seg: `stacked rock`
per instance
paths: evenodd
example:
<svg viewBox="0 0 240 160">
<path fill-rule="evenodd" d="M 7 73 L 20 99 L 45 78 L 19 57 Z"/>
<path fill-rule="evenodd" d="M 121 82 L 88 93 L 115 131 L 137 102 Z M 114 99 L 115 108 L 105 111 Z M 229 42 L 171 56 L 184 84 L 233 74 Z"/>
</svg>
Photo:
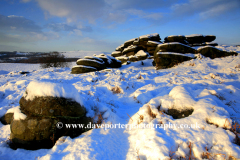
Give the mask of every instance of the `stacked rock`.
<svg viewBox="0 0 240 160">
<path fill-rule="evenodd" d="M 17 148 L 23 148 L 31 150 L 39 149 L 44 148 L 51 148 L 58 139 L 62 136 L 76 137 L 87 130 L 83 128 L 74 129 L 66 128 L 65 124 L 78 124 L 80 123 L 86 125 L 91 122 L 91 118 L 86 117 L 86 109 L 78 102 L 73 99 L 67 97 L 45 96 L 34 96 L 34 98 L 28 98 L 31 97 L 31 92 L 33 91 L 28 90 L 34 87 L 34 91 L 37 93 L 41 93 L 45 90 L 49 90 L 49 85 L 37 83 L 32 81 L 27 88 L 24 96 L 20 100 L 20 110 L 16 112 L 16 108 L 13 113 L 6 113 L 0 120 L 5 124 L 10 124 L 11 133 L 10 138 L 12 143 L 10 147 Z M 60 84 L 55 84 L 55 88 L 57 91 L 61 91 L 65 92 L 70 91 L 74 94 L 78 94 L 78 91 L 72 86 L 63 86 Z M 42 86 L 37 88 L 36 85 Z M 70 92 L 65 94 L 71 94 Z"/>
<path fill-rule="evenodd" d="M 183 44 L 179 42 L 173 42 L 169 43 L 159 44 L 156 48 L 155 52 L 154 53 L 154 62 L 156 66 L 157 69 L 163 69 L 172 67 L 175 65 L 184 61 L 187 61 L 192 59 L 196 57 L 193 53 L 197 52 L 196 51 L 195 49 L 190 47 L 190 46 Z M 189 54 L 186 54 L 187 53 Z"/>
<path fill-rule="evenodd" d="M 151 55 L 153 55 L 156 48 L 158 44 L 162 44 L 159 34 L 155 33 L 155 34 L 144 35 L 137 38 L 131 39 L 127 41 L 123 44 L 116 48 L 115 50 L 111 55 L 122 62 L 122 63 L 126 63 L 128 61 L 134 62 L 146 59 Z"/>
<path fill-rule="evenodd" d="M 199 53 L 206 57 L 215 58 L 227 56 L 236 54 L 238 53 L 232 52 L 227 52 L 214 47 L 219 44 L 213 42 L 217 37 L 213 35 L 208 35 L 196 34 L 184 36 L 185 35 L 175 35 L 169 36 L 164 38 L 164 43 L 162 43 L 159 34 L 155 33 L 155 34 L 144 35 L 137 38 L 131 39 L 127 41 L 123 44 L 116 48 L 116 51 L 112 52 L 112 56 L 119 60 L 123 63 L 125 63 L 129 61 L 133 62 L 146 59 L 149 56 L 154 55 L 154 60 L 153 64 L 157 66 L 155 67 L 158 69 L 168 68 L 173 66 L 184 61 L 190 60 L 197 57 L 196 53 Z M 144 52 L 146 54 L 143 56 Z"/>
<path fill-rule="evenodd" d="M 121 67 L 121 61 L 118 60 L 113 57 L 103 54 L 99 54 L 101 55 L 86 56 L 82 59 L 77 60 L 77 66 L 74 66 L 71 73 L 74 74 L 79 74 L 84 73 L 97 71 L 102 70 L 108 68 L 117 68 Z"/>
<path fill-rule="evenodd" d="M 164 41 L 165 43 L 174 42 L 179 42 L 183 44 L 186 44 L 190 46 L 207 46 L 205 45 L 213 46 L 217 46 L 218 44 L 213 42 L 216 38 L 216 36 L 212 35 L 193 34 L 191 35 L 185 35 L 187 36 L 181 35 L 174 35 L 166 37 L 165 37 Z"/>
<path fill-rule="evenodd" d="M 228 52 L 221 50 L 218 49 L 213 46 L 215 46 L 219 45 L 216 43 L 212 43 L 216 38 L 216 36 L 212 35 L 210 35 L 192 34 L 194 35 L 186 35 L 188 36 L 181 35 L 171 36 L 165 37 L 164 42 L 163 44 L 159 44 L 156 48 L 155 52 L 154 53 L 154 64 L 156 64 L 156 68 L 159 69 L 168 68 L 173 66 L 184 61 L 190 60 L 196 57 L 196 53 L 199 53 L 206 57 L 214 58 L 223 57 L 236 54 L 238 53 L 233 52 Z"/>
</svg>

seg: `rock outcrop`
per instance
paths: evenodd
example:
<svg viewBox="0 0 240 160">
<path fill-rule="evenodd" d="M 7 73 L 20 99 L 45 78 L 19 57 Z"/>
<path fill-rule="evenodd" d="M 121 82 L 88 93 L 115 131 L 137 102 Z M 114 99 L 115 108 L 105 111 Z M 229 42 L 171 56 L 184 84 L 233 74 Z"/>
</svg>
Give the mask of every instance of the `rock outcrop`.
<svg viewBox="0 0 240 160">
<path fill-rule="evenodd" d="M 7 122 L 4 124 L 10 124 L 11 133 L 10 138 L 12 143 L 11 146 L 13 148 L 22 148 L 32 150 L 44 148 L 51 148 L 55 143 L 61 136 L 66 136 L 75 137 L 88 130 L 88 129 L 79 127 L 75 128 L 73 127 L 67 128 L 65 124 L 81 124 L 86 125 L 90 123 L 92 119 L 90 117 L 86 117 L 86 109 L 78 102 L 73 99 L 68 97 L 54 96 L 34 96 L 34 98 L 29 98 L 32 92 L 28 90 L 32 87 L 27 88 L 26 92 L 19 102 L 20 106 L 20 110 L 19 112 L 9 113 L 5 114 L 2 118 Z M 61 86 L 56 88 L 55 87 L 56 91 L 50 91 L 53 92 L 57 92 L 61 90 L 60 92 L 66 92 L 66 88 Z M 38 93 L 44 93 L 44 91 L 48 89 L 43 87 L 42 90 L 38 88 L 36 89 Z M 16 118 L 20 112 L 24 115 L 23 118 Z M 62 95 L 61 93 L 57 94 Z"/>
<path fill-rule="evenodd" d="M 201 47 L 197 49 L 197 52 L 200 53 L 206 57 L 209 57 L 213 59 L 215 58 L 224 57 L 232 55 L 237 55 L 237 53 L 235 52 L 229 52 L 221 50 L 218 49 L 212 46 L 203 46 L 205 47 Z"/>
<path fill-rule="evenodd" d="M 120 68 L 122 64 L 121 61 L 118 60 L 113 57 L 103 54 L 99 54 L 101 55 L 86 56 L 82 59 L 77 60 L 77 66 L 72 67 L 72 69 L 71 73 L 74 74 L 79 74 L 91 72 L 102 70 L 108 68 Z M 115 54 L 118 55 L 118 53 Z"/>
<path fill-rule="evenodd" d="M 195 58 L 195 55 L 191 54 L 190 55 L 188 54 L 177 53 L 171 52 L 157 52 L 154 57 L 154 61 L 157 69 L 163 69 L 173 67 L 173 66 L 185 61 L 191 60 L 191 59 Z"/>
<path fill-rule="evenodd" d="M 217 43 L 213 42 L 217 37 L 213 35 L 194 34 L 185 36 L 183 35 L 175 35 L 169 36 L 164 38 L 164 43 L 162 43 L 159 34 L 155 33 L 156 34 L 151 34 L 131 39 L 127 41 L 123 44 L 116 48 L 116 51 L 112 52 L 112 56 L 119 60 L 123 63 L 127 63 L 128 61 L 133 62 L 143 60 L 153 55 L 154 59 L 153 65 L 156 65 L 156 68 L 159 69 L 168 68 L 173 66 L 184 61 L 187 61 L 197 57 L 199 53 L 206 57 L 215 58 L 227 56 L 236 54 L 238 53 L 233 52 L 229 52 L 223 51 L 214 47 L 218 45 Z M 138 52 L 145 53 L 145 56 L 138 56 Z"/>
<path fill-rule="evenodd" d="M 134 62 L 146 59 L 151 55 L 153 55 L 157 45 L 162 44 L 159 34 L 155 33 L 155 34 L 144 35 L 137 38 L 134 38 L 127 41 L 126 42 L 115 49 L 117 51 L 112 52 L 112 54 L 111 55 L 122 62 L 122 63 L 126 63 L 128 61 Z M 141 55 L 137 54 L 140 50 L 141 51 Z M 144 57 L 143 55 L 144 53 Z"/>
</svg>

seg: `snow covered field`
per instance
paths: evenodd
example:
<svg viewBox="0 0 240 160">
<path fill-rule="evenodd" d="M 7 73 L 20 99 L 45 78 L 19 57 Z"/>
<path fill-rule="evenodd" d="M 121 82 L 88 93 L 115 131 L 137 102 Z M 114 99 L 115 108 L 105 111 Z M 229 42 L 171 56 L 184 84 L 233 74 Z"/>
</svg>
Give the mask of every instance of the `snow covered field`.
<svg viewBox="0 0 240 160">
<path fill-rule="evenodd" d="M 213 59 L 207 58 L 191 60 L 169 69 L 156 70 L 152 65 L 152 60 L 147 60 L 143 61 L 144 65 L 139 62 L 132 63 L 129 65 L 124 65 L 118 69 L 114 69 L 92 73 L 77 75 L 70 74 L 71 68 L 58 68 L 40 69 L 38 64 L 8 64 L 0 63 L 0 116 L 4 115 L 9 109 L 19 106 L 19 100 L 23 95 L 29 83 L 35 81 L 42 83 L 47 83 L 60 84 L 64 86 L 73 86 L 77 89 L 82 101 L 88 112 L 88 116 L 94 117 L 94 109 L 103 113 L 104 122 L 110 126 L 115 124 L 116 128 L 105 129 L 107 128 L 93 129 L 73 139 L 69 137 L 62 137 L 55 145 L 52 149 L 43 149 L 34 151 L 30 151 L 22 149 L 13 150 L 6 144 L 10 135 L 10 125 L 3 125 L 0 123 L 0 160 L 17 159 L 31 159 L 52 160 L 63 159 L 67 160 L 72 159 L 95 160 L 109 159 L 124 160 L 122 159 L 134 160 L 132 159 L 163 160 L 172 158 L 176 159 L 182 157 L 189 158 L 191 152 L 191 157 L 201 160 L 203 155 L 210 155 L 210 157 L 217 159 L 227 159 L 232 156 L 236 158 L 240 158 L 240 147 L 234 143 L 236 135 L 230 131 L 231 124 L 238 122 L 240 124 L 240 55 Z M 175 119 L 171 116 L 166 114 L 168 109 L 192 109 L 193 113 L 187 117 L 179 119 Z M 220 46 L 221 49 L 237 51 L 240 54 L 240 47 Z M 20 74 L 19 71 L 29 71 L 29 74 Z M 118 87 L 119 93 L 115 93 L 111 90 Z"/>
</svg>

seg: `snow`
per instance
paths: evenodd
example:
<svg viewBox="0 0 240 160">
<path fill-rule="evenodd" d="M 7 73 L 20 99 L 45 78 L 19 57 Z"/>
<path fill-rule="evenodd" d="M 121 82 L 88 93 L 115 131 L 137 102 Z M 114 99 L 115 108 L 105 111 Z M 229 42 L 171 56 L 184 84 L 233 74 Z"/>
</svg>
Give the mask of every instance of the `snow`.
<svg viewBox="0 0 240 160">
<path fill-rule="evenodd" d="M 149 41 L 148 40 L 147 45 L 152 44 L 158 44 L 156 45 L 161 44 L 163 43 L 154 41 Z"/>
<path fill-rule="evenodd" d="M 200 50 L 204 48 L 214 48 L 218 49 L 216 47 L 212 46 L 202 46 L 198 47 L 195 49 Z M 220 48 L 220 50 L 221 50 L 221 49 Z"/>
<path fill-rule="evenodd" d="M 7 113 L 14 113 L 14 120 L 21 120 L 19 119 L 24 120 L 27 116 L 21 112 L 20 107 L 21 106 L 17 106 L 17 107 L 12 108 L 7 111 Z"/>
<path fill-rule="evenodd" d="M 100 112 L 104 112 L 103 116 L 105 124 L 121 124 L 125 127 L 92 129 L 75 138 L 65 137 L 61 137 L 52 149 L 43 149 L 32 151 L 21 149 L 14 150 L 10 149 L 7 143 L 10 133 L 10 125 L 2 125 L 0 122 L 0 159 L 38 159 L 42 160 L 53 159 L 81 159 L 88 160 L 113 159 L 120 160 L 125 159 L 129 160 L 138 158 L 151 160 L 160 159 L 169 159 L 171 155 L 176 159 L 182 157 L 189 158 L 190 149 L 189 147 L 191 143 L 192 156 L 197 159 L 202 159 L 201 155 L 208 149 L 208 153 L 216 159 L 223 159 L 224 154 L 227 160 L 231 155 L 238 159 L 240 158 L 240 147 L 234 143 L 235 134 L 230 131 L 230 124 L 236 122 L 240 123 L 240 102 L 239 98 L 240 92 L 240 55 L 213 59 L 203 57 L 184 62 L 172 68 L 167 69 L 157 70 L 152 66 L 152 59 L 147 59 L 142 62 L 133 62 L 118 69 L 105 70 L 83 74 L 70 74 L 72 68 L 55 68 L 41 69 L 32 64 L 0 64 L 0 117 L 8 112 L 12 112 L 17 113 L 15 118 L 19 119 L 24 118 L 19 109 L 19 101 L 22 96 L 32 99 L 35 96 L 43 96 L 48 95 L 57 96 L 61 96 L 74 99 L 87 108 L 87 116 L 94 117 L 97 107 Z M 167 109 L 174 109 L 180 110 L 193 109 L 193 113 L 187 117 L 179 119 L 175 119 L 171 116 L 167 114 Z M 240 48 L 232 46 L 218 46 L 217 48 L 239 52 Z M 112 92 L 112 88 L 117 86 L 121 89 L 121 93 L 117 94 Z M 31 73 L 23 75 L 18 72 L 24 70 Z M 150 113 L 155 114 L 154 118 Z"/>
<path fill-rule="evenodd" d="M 186 53 L 182 54 L 182 53 L 168 52 L 157 52 L 157 54 L 171 54 L 176 55 L 187 56 L 193 58 L 194 58 L 198 55 L 190 53 Z"/>
<path fill-rule="evenodd" d="M 140 50 L 134 55 L 139 56 L 145 56 L 149 55 L 149 53 L 142 50 Z"/>
<path fill-rule="evenodd" d="M 171 36 L 166 36 L 169 37 L 186 37 L 183 35 L 169 35 Z"/>
<path fill-rule="evenodd" d="M 193 48 L 189 46 L 181 43 L 179 42 L 170 42 L 168 43 L 159 44 L 158 46 L 162 45 L 160 46 L 169 45 L 173 45 L 178 44 L 191 48 Z"/>
<path fill-rule="evenodd" d="M 68 84 L 60 83 L 45 82 L 37 81 L 33 81 L 31 82 L 30 82 L 26 89 L 26 91 L 23 96 L 24 96 L 26 100 L 32 100 L 36 97 L 43 97 L 47 96 L 58 97 L 62 97 L 72 99 L 81 104 L 83 104 L 79 95 L 78 92 L 74 86 Z"/>
<path fill-rule="evenodd" d="M 101 55 L 96 55 L 96 57 L 101 58 L 106 58 L 107 59 L 109 64 L 113 62 L 111 61 L 115 59 L 115 58 L 111 56 L 103 54 L 99 54 Z M 118 62 L 122 62 L 120 61 L 119 61 L 116 59 Z"/>
<path fill-rule="evenodd" d="M 184 36 L 187 38 L 194 37 L 204 36 L 201 34 L 190 34 L 192 35 L 188 35 Z"/>
<path fill-rule="evenodd" d="M 114 51 L 114 53 L 113 51 L 111 55 L 115 55 L 121 53 L 121 51 Z"/>
<path fill-rule="evenodd" d="M 152 33 L 154 34 L 150 34 L 144 35 L 139 37 L 139 39 L 145 38 L 149 38 L 158 36 L 160 34 L 156 33 Z"/>
<path fill-rule="evenodd" d="M 96 61 L 98 60 L 88 59 L 80 59 L 78 60 L 77 61 L 77 62 L 86 61 L 97 63 L 102 64 L 104 64 L 104 62 Z M 97 56 L 97 58 L 98 58 L 98 57 Z"/>
<path fill-rule="evenodd" d="M 26 71 L 30 69 L 31 70 L 38 70 L 40 69 L 40 65 L 38 64 L 31 64 L 15 63 L 0 63 L 0 71 L 15 72 L 22 71 Z"/>
<path fill-rule="evenodd" d="M 123 53 L 128 51 L 129 50 L 136 48 L 138 47 L 135 45 L 131 45 L 126 48 L 124 48 Z"/>
<path fill-rule="evenodd" d="M 131 39 L 127 41 L 124 42 L 124 44 L 127 43 L 132 42 L 136 40 L 136 38 L 132 38 L 134 39 Z M 121 46 L 123 45 L 119 46 L 119 47 L 123 47 Z"/>
<path fill-rule="evenodd" d="M 86 68 L 97 69 L 95 68 L 90 66 L 78 65 L 76 66 L 71 67 L 73 68 L 77 68 L 82 67 Z"/>
</svg>

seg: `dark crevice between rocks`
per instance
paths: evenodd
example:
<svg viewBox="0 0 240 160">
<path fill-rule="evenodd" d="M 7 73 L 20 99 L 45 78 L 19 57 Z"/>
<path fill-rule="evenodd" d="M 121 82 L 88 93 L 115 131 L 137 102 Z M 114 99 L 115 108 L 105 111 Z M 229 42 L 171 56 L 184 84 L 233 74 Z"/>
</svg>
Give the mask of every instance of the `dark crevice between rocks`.
<svg viewBox="0 0 240 160">
<path fill-rule="evenodd" d="M 11 123 L 13 119 L 13 113 L 7 113 L 0 118 L 0 122 L 5 125 L 11 124 Z"/>
<path fill-rule="evenodd" d="M 179 119 L 184 118 L 190 116 L 193 112 L 194 110 L 193 109 L 181 110 L 182 111 L 175 109 L 168 109 L 165 113 L 168 115 L 172 116 L 174 119 Z"/>
</svg>

